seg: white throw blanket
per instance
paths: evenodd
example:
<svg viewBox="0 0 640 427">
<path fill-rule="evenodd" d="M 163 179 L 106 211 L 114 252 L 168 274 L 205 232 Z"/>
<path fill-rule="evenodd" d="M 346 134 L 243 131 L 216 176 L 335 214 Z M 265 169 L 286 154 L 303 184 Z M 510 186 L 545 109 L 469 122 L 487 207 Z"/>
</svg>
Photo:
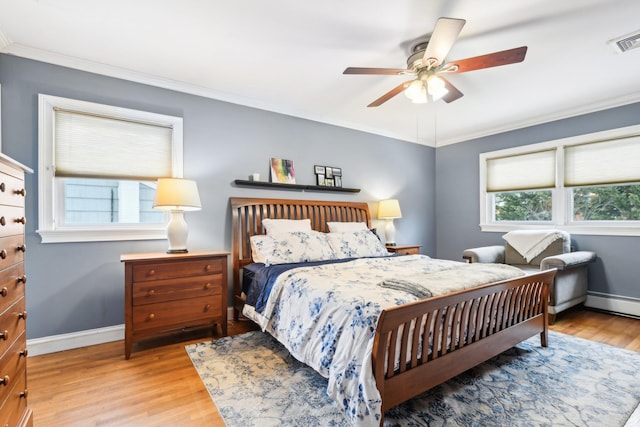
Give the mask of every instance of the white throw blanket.
<svg viewBox="0 0 640 427">
<path fill-rule="evenodd" d="M 563 231 L 552 229 L 550 230 L 518 230 L 509 232 L 502 237 L 506 241 L 529 262 L 543 251 L 554 241 L 565 236 Z"/>
</svg>

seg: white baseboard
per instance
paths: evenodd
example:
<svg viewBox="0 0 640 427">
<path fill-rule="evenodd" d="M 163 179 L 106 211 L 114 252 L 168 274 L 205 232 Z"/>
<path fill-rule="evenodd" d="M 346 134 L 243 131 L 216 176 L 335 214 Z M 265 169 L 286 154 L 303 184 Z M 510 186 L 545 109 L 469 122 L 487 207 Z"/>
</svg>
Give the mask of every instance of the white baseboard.
<svg viewBox="0 0 640 427">
<path fill-rule="evenodd" d="M 636 317 L 640 317 L 640 299 L 597 293 L 589 293 L 584 306 L 596 309 Z"/>
<path fill-rule="evenodd" d="M 125 326 L 123 324 L 113 326 L 82 331 L 27 340 L 28 356 L 34 356 L 62 351 L 121 340 L 124 340 L 124 334 Z M 233 319 L 233 307 L 228 307 L 228 318 Z"/>
<path fill-rule="evenodd" d="M 120 340 L 124 340 L 124 324 L 113 326 L 76 332 L 27 340 L 27 347 L 29 357 L 94 345 Z"/>
</svg>

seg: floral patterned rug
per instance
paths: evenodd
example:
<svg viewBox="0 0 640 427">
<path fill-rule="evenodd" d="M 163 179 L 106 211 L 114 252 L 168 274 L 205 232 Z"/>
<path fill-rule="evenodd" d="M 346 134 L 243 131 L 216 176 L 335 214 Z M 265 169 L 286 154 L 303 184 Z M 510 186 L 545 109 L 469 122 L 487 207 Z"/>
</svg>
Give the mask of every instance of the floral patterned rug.
<svg viewBox="0 0 640 427">
<path fill-rule="evenodd" d="M 640 403 L 640 354 L 550 331 L 549 347 L 542 349 L 536 336 L 431 390 L 385 413 L 385 426 L 624 426 Z M 257 331 L 188 346 L 186 350 L 228 427 L 261 426 L 349 426 L 348 422 L 326 394 L 326 380 L 290 356 L 286 349 L 267 334 Z"/>
</svg>

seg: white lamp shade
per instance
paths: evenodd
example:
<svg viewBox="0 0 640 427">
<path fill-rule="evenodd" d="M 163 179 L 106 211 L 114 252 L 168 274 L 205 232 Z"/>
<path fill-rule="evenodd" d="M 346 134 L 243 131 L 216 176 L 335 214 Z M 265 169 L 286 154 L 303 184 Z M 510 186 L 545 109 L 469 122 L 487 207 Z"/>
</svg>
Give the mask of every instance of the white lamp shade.
<svg viewBox="0 0 640 427">
<path fill-rule="evenodd" d="M 402 218 L 402 214 L 398 200 L 394 199 L 390 199 L 386 200 L 379 201 L 378 212 L 378 218 L 385 219 Z"/>
<path fill-rule="evenodd" d="M 188 234 L 188 227 L 184 217 L 184 211 L 191 211 L 201 209 L 201 203 L 196 183 L 195 181 L 177 178 L 160 178 L 157 182 L 156 195 L 153 207 L 155 209 L 171 211 L 171 217 L 167 229 L 167 235 L 169 242 L 169 246 L 168 253 L 188 253 L 186 245 Z"/>
<path fill-rule="evenodd" d="M 157 182 L 156 194 L 153 209 L 168 210 L 192 211 L 201 209 L 201 203 L 196 182 L 191 180 L 176 178 L 160 178 Z"/>
</svg>

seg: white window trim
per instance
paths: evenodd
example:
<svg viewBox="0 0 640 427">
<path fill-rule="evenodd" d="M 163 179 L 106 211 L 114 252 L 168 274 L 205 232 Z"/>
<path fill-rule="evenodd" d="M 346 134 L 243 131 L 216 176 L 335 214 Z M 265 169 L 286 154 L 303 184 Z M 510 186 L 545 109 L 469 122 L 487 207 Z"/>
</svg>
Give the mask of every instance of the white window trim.
<svg viewBox="0 0 640 427">
<path fill-rule="evenodd" d="M 563 187 L 564 165 L 564 151 L 562 147 L 594 141 L 620 138 L 640 134 L 640 125 L 626 127 L 587 134 L 502 150 L 479 154 L 480 226 L 482 232 L 506 232 L 518 229 L 542 229 L 555 228 L 567 231 L 572 234 L 589 235 L 640 236 L 640 221 L 629 221 L 621 223 L 602 221 L 573 221 L 571 217 L 571 190 Z M 553 209 L 552 216 L 553 220 L 546 222 L 518 222 L 492 221 L 493 216 L 489 210 L 493 208 L 493 204 L 489 202 L 492 195 L 486 192 L 486 158 L 523 154 L 552 148 L 558 149 L 556 157 L 558 175 L 555 189 L 552 190 Z"/>
<path fill-rule="evenodd" d="M 172 176 L 183 177 L 183 118 L 64 98 L 39 94 L 38 149 L 39 156 L 38 169 L 38 201 L 39 227 L 36 231 L 41 237 L 42 243 L 85 242 L 166 239 L 166 224 L 153 225 L 145 224 L 125 224 L 102 226 L 62 227 L 55 223 L 55 201 L 54 156 L 53 144 L 54 108 L 61 108 L 125 119 L 173 126 L 173 143 Z"/>
</svg>

